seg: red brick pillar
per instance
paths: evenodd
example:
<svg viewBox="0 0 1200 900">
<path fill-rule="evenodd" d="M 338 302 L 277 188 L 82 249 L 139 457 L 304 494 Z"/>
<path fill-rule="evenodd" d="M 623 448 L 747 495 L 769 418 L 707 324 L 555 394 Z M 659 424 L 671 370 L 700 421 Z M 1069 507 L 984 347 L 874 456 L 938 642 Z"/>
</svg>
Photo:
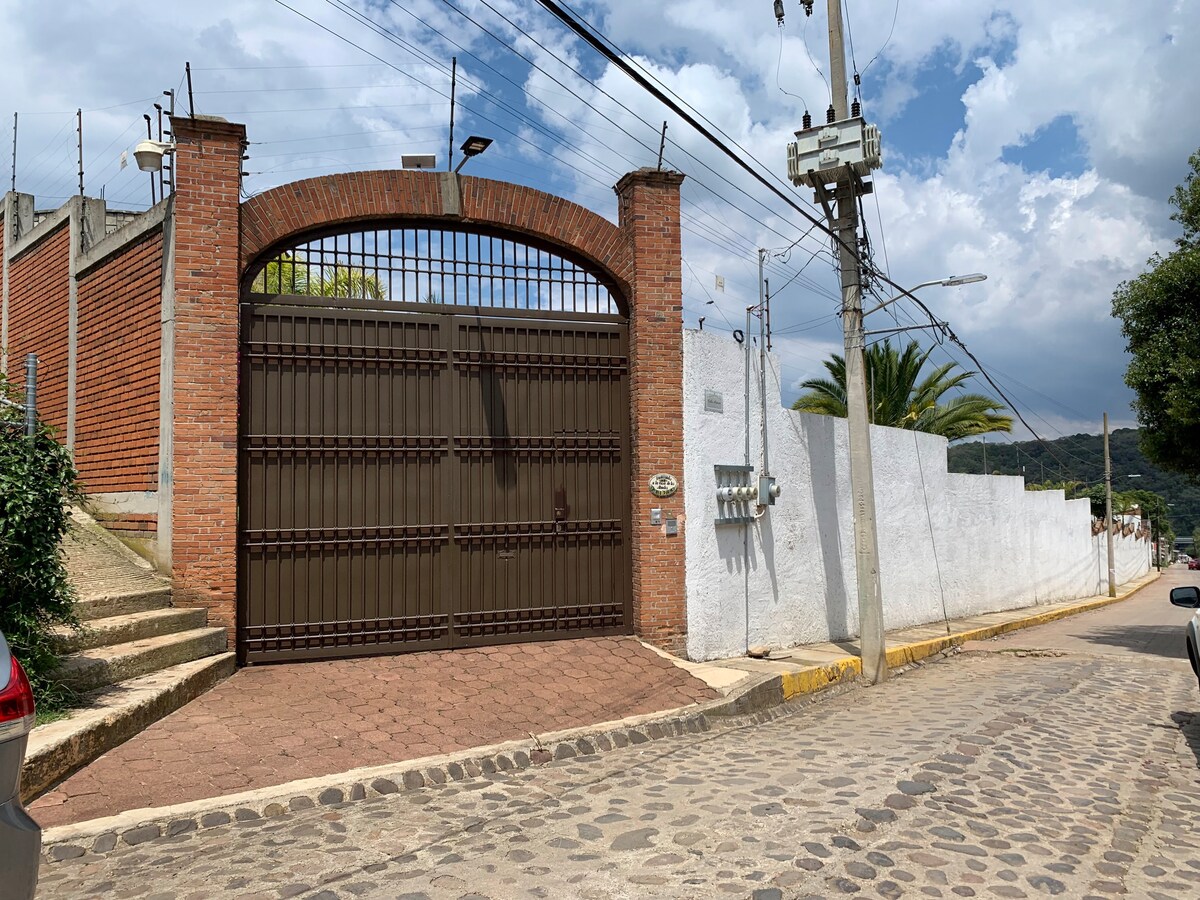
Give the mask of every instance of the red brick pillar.
<svg viewBox="0 0 1200 900">
<path fill-rule="evenodd" d="M 685 650 L 687 622 L 686 614 L 683 521 L 682 336 L 682 296 L 680 220 L 680 188 L 684 175 L 643 168 L 622 178 L 615 187 L 620 200 L 620 226 L 630 243 L 634 265 L 630 317 L 630 341 L 633 496 L 632 520 L 633 605 L 636 632 L 645 640 L 681 656 Z M 680 484 L 674 496 L 661 499 L 650 493 L 649 482 L 655 474 L 671 474 Z M 650 509 L 662 508 L 664 518 L 680 516 L 680 534 L 668 537 L 665 526 L 650 525 Z"/>
<path fill-rule="evenodd" d="M 176 602 L 182 604 L 209 608 L 210 624 L 227 626 L 232 639 L 236 622 L 237 450 L 238 418 L 239 191 L 241 158 L 245 141 L 245 126 L 218 119 L 173 117 L 171 124 L 176 143 L 174 208 L 172 221 L 174 350 L 171 384 L 173 410 L 171 491 L 171 559 Z"/>
</svg>

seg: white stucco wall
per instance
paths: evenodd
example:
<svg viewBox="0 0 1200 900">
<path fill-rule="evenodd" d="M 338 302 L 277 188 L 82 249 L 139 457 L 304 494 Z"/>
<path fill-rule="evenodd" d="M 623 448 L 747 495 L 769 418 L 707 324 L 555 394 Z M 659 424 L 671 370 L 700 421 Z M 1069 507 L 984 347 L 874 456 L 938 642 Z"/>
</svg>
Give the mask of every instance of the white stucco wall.
<svg viewBox="0 0 1200 900">
<path fill-rule="evenodd" d="M 686 330 L 684 344 L 685 534 L 689 656 L 697 660 L 740 655 L 753 644 L 780 647 L 845 638 L 858 634 L 846 421 L 830 417 L 794 412 L 781 406 L 777 360 L 768 364 L 766 395 L 770 469 L 783 488 L 780 500 L 752 525 L 713 525 L 718 509 L 713 466 L 743 464 L 745 425 L 743 350 L 726 335 Z M 1019 477 L 954 474 L 946 471 L 946 439 L 905 430 L 871 427 L 885 620 L 887 629 L 1103 593 L 1107 590 L 1104 536 L 1093 537 L 1088 500 L 1065 501 L 1062 492 L 1027 492 Z M 1148 541 L 1117 537 L 1117 581 L 1125 582 L 1147 572 L 1152 560 Z M 751 382 L 751 463 L 757 476 L 762 468 L 757 360 L 754 352 Z M 723 412 L 705 411 L 706 390 L 722 394 Z"/>
</svg>

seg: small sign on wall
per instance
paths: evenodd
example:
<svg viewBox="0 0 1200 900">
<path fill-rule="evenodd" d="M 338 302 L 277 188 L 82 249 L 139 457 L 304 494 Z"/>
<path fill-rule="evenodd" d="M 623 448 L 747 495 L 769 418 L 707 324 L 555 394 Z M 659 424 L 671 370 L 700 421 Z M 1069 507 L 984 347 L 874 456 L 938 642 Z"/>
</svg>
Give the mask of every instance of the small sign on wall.
<svg viewBox="0 0 1200 900">
<path fill-rule="evenodd" d="M 710 390 L 706 390 L 704 396 L 704 408 L 706 412 L 723 414 L 723 395 L 719 392 Z"/>
<path fill-rule="evenodd" d="M 665 473 L 660 473 L 651 477 L 649 481 L 649 488 L 651 492 L 655 497 L 664 498 L 669 497 L 675 494 L 678 488 L 678 484 L 677 479 L 673 475 Z"/>
</svg>

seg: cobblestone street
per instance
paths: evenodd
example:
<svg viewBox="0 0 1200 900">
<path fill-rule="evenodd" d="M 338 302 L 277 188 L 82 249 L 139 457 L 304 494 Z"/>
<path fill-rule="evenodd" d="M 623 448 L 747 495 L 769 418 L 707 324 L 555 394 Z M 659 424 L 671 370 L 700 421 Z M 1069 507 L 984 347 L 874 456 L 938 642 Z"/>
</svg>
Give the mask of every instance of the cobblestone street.
<svg viewBox="0 0 1200 900">
<path fill-rule="evenodd" d="M 763 725 L 660 740 L 640 747 L 363 802 L 177 836 L 44 867 L 40 897 L 184 898 L 231 897 L 407 898 L 863 897 L 1098 897 L 1193 898 L 1200 895 L 1200 849 L 1195 842 L 1200 811 L 1200 696 L 1185 662 L 1150 657 L 1045 656 L 1017 658 L 1007 653 L 969 653 L 904 675 L 879 688 L 828 698 Z"/>
</svg>

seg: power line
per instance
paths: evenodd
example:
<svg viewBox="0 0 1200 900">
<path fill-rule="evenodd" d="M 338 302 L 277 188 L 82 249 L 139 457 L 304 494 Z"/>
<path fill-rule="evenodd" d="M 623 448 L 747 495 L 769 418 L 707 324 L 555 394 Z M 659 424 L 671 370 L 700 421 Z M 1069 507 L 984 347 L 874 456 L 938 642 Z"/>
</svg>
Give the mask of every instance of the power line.
<svg viewBox="0 0 1200 900">
<path fill-rule="evenodd" d="M 893 18 L 888 35 L 884 43 L 869 61 L 860 75 L 864 76 L 871 66 L 881 55 L 890 44 L 898 17 L 900 0 L 895 0 L 895 4 Z"/>
<path fill-rule="evenodd" d="M 587 29 L 573 19 L 571 15 L 565 12 L 562 7 L 550 0 L 541 0 L 542 4 L 580 36 L 587 43 L 607 58 L 636 82 L 674 112 L 695 129 L 713 145 L 719 149 L 740 168 L 782 200 L 795 211 L 799 213 L 812 224 L 813 228 L 819 228 L 837 242 L 844 244 L 839 237 L 831 232 L 826 225 L 797 204 L 787 195 L 781 192 L 766 178 L 733 152 L 704 125 L 661 90 L 654 85 L 643 75 L 639 73 L 601 40 L 595 36 Z M 1008 403 L 1027 430 L 1041 441 L 1041 439 L 1025 419 L 1021 412 L 984 368 L 980 362 L 946 325 L 941 325 L 945 330 L 948 336 L 954 342 L 969 356 L 978 367 L 981 373 L 988 381 L 1004 401 Z M 544 70 L 512 47 L 489 30 L 485 28 L 453 4 L 444 0 L 442 1 L 471 21 L 500 43 L 511 50 L 524 60 L 546 74 Z M 387 64 L 382 58 L 376 56 L 347 38 L 310 19 L 284 3 L 280 0 L 276 2 L 316 24 L 323 29 Z M 890 276 L 883 276 L 882 280 L 890 285 L 904 295 L 915 301 L 930 318 L 931 322 L 938 323 L 926 306 L 910 293 L 891 280 Z M 534 39 L 526 32 L 490 5 L 485 3 L 494 12 L 515 28 L 528 37 L 544 49 L 544 45 Z M 638 143 L 649 149 L 647 144 L 614 121 L 602 112 L 601 115 Z M 715 172 L 712 168 L 676 143 L 672 143 L 690 157 L 711 171 Z M 712 192 L 719 199 L 726 203 L 730 202 L 710 187 L 696 180 L 701 185 Z M 598 111 L 595 106 L 572 90 L 573 95 L 594 110 Z M 849 248 L 861 265 L 864 261 L 856 248 Z M 378 32 L 380 27 L 369 19 L 363 22 Z M 878 273 L 878 268 L 868 263 L 867 268 Z M 582 74 L 572 67 L 566 66 L 582 78 Z M 773 212 L 756 198 L 750 197 L 756 202 Z M 500 103 L 500 107 L 508 109 L 507 105 Z M 562 59 L 552 53 L 561 63 Z M 746 194 L 745 190 L 739 187 L 742 193 Z M 603 91 L 611 99 L 615 99 Z M 738 210 L 745 214 L 745 210 Z"/>
</svg>

